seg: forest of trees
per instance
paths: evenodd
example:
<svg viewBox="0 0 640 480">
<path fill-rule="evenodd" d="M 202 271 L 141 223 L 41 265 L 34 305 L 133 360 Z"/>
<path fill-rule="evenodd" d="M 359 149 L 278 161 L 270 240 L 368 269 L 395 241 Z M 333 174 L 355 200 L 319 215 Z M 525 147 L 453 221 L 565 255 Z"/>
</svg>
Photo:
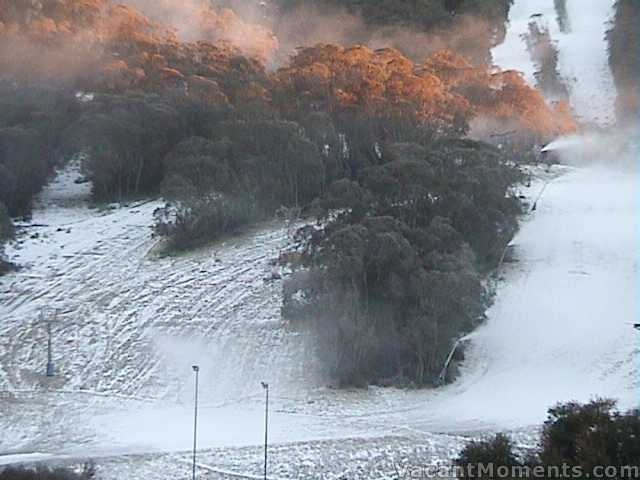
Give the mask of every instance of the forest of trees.
<svg viewBox="0 0 640 480">
<path fill-rule="evenodd" d="M 638 27 L 640 20 L 640 4 L 634 0 L 617 0 L 615 4 L 615 13 L 612 26 L 608 33 L 609 49 L 609 63 L 612 70 L 618 94 L 616 106 L 618 118 L 621 124 L 627 124 L 636 125 L 640 114 L 640 34 Z"/>
<path fill-rule="evenodd" d="M 198 247 L 274 214 L 282 206 L 320 217 L 324 230 L 300 232 L 304 251 L 299 271 L 285 285 L 284 315 L 293 325 L 316 330 L 328 367 L 343 384 L 381 383 L 393 379 L 429 384 L 455 338 L 476 325 L 488 303 L 482 275 L 493 266 L 516 229 L 520 205 L 512 190 L 521 177 L 517 165 L 528 147 L 577 128 L 566 103 L 551 105 L 515 71 L 497 71 L 485 58 L 493 40 L 474 42 L 486 53 L 471 59 L 449 49 L 426 50 L 419 59 L 396 48 L 328 43 L 301 46 L 286 61 L 277 65 L 279 41 L 265 22 L 251 23 L 232 11 L 161 0 L 152 11 L 142 10 L 146 3 L 132 0 L 124 6 L 108 0 L 57 0 L 22 3 L 0 0 L 0 87 L 0 224 L 4 239 L 13 235 L 9 217 L 28 215 L 34 195 L 44 186 L 55 167 L 79 157 L 95 202 L 122 201 L 133 197 L 161 195 L 168 204 L 156 212 L 156 230 L 170 252 Z M 459 19 L 474 17 L 502 29 L 511 1 L 467 1 L 381 2 L 341 2 L 342 8 L 362 17 L 371 32 L 394 25 L 427 31 L 433 28 L 456 31 Z M 499 132 L 515 131 L 519 140 L 501 149 L 465 137 L 476 120 Z M 282 15 L 305 6 L 303 1 L 275 2 Z M 181 25 L 166 23 L 178 5 Z M 332 10 L 337 2 L 325 1 L 313 7 Z M 454 33 L 451 46 L 460 46 Z"/>
<path fill-rule="evenodd" d="M 377 162 L 360 168 L 353 178 L 336 181 L 316 207 L 328 218 L 321 230 L 306 226 L 300 233 L 303 245 L 300 269 L 286 280 L 283 315 L 296 325 L 309 328 L 316 333 L 320 342 L 319 350 L 331 374 L 344 385 L 383 384 L 394 382 L 428 384 L 435 380 L 452 345 L 461 333 L 473 329 L 482 318 L 488 298 L 482 283 L 482 272 L 496 264 L 502 251 L 516 230 L 520 204 L 510 188 L 521 179 L 520 171 L 495 147 L 468 140 L 443 139 L 385 145 Z"/>
</svg>

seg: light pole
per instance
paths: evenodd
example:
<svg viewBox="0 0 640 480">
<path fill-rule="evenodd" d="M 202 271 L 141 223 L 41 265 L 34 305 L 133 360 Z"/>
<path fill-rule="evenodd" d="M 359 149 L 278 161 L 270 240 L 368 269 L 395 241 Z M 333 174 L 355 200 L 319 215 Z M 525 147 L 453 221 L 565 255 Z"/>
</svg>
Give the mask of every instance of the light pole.
<svg viewBox="0 0 640 480">
<path fill-rule="evenodd" d="M 46 377 L 53 377 L 55 374 L 55 369 L 52 356 L 52 324 L 57 322 L 57 309 L 53 309 L 51 314 L 48 313 L 52 310 L 42 309 L 40 316 L 40 321 L 47 324 L 47 354 Z"/>
<path fill-rule="evenodd" d="M 195 397 L 194 420 L 193 445 L 193 455 L 192 476 L 192 480 L 196 480 L 196 459 L 197 437 L 197 426 L 198 404 L 198 391 L 199 369 L 199 365 L 193 365 L 192 368 L 195 373 Z"/>
<path fill-rule="evenodd" d="M 54 367 L 52 359 L 52 323 L 48 320 L 47 325 L 48 342 L 47 345 L 47 356 L 46 377 L 54 377 Z"/>
<path fill-rule="evenodd" d="M 262 382 L 260 383 L 265 391 L 265 425 L 264 448 L 264 480 L 267 480 L 268 452 L 268 418 L 269 396 L 269 387 L 268 383 Z"/>
</svg>

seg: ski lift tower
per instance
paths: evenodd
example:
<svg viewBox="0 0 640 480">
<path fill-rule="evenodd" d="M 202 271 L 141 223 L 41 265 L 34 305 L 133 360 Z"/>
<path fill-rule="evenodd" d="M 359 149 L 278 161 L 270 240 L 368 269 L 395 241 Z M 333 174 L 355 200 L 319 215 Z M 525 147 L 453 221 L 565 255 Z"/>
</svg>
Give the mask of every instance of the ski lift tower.
<svg viewBox="0 0 640 480">
<path fill-rule="evenodd" d="M 43 308 L 40 313 L 40 322 L 47 324 L 47 333 L 48 337 L 47 344 L 47 354 L 46 377 L 53 377 L 55 374 L 55 370 L 53 361 L 52 356 L 52 325 L 58 322 L 57 318 L 58 310 L 54 309 Z"/>
</svg>

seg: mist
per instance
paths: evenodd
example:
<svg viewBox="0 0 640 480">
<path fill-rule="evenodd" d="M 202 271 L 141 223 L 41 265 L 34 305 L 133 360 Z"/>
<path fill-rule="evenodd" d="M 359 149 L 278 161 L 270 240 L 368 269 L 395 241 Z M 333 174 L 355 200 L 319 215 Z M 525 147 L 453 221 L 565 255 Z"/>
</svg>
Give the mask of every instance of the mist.
<svg viewBox="0 0 640 480">
<path fill-rule="evenodd" d="M 203 0 L 125 0 L 127 5 L 134 7 L 151 19 L 169 27 L 174 30 L 179 41 L 186 42 L 209 41 L 213 42 L 224 41 L 229 42 L 242 50 L 245 54 L 258 57 L 264 60 L 270 59 L 278 48 L 278 41 L 272 32 L 264 26 L 241 18 L 234 10 L 218 6 L 213 8 L 210 2 Z M 248 17 L 255 18 L 260 7 L 257 3 L 255 8 L 245 9 L 245 13 Z"/>
<path fill-rule="evenodd" d="M 497 27 L 487 20 L 469 15 L 459 15 L 446 27 L 425 32 L 411 27 L 380 26 L 373 28 L 361 17 L 342 8 L 324 9 L 314 6 L 304 6 L 285 12 L 273 11 L 265 2 L 243 2 L 241 6 L 228 7 L 229 2 L 201 0 L 126 0 L 126 4 L 137 9 L 153 20 L 168 26 L 175 31 L 178 39 L 184 42 L 207 41 L 228 41 L 249 55 L 258 56 L 272 68 L 285 65 L 298 48 L 323 43 L 333 43 L 347 46 L 361 44 L 375 49 L 389 47 L 397 48 L 416 61 L 421 61 L 433 52 L 447 48 L 467 56 L 475 63 L 490 62 L 490 48 L 501 42 L 504 37 L 504 25 Z"/>
<path fill-rule="evenodd" d="M 542 154 L 552 154 L 563 164 L 579 167 L 598 165 L 626 170 L 637 168 L 638 136 L 639 132 L 637 127 L 628 126 L 624 128 L 590 131 L 560 137 L 542 148 Z"/>
</svg>

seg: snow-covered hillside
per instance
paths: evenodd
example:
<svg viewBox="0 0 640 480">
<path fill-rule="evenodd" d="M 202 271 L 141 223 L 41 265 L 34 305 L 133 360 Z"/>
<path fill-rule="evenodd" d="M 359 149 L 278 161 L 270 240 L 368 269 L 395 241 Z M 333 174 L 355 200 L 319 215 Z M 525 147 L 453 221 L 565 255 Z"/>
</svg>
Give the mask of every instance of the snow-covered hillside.
<svg viewBox="0 0 640 480">
<path fill-rule="evenodd" d="M 200 468 L 215 476 L 217 469 L 258 474 L 263 430 L 263 380 L 271 383 L 271 441 L 274 453 L 273 468 L 279 478 L 301 478 L 301 474 L 335 478 L 373 470 L 381 477 L 393 475 L 395 461 L 422 464 L 448 461 L 460 448 L 466 436 L 507 429 L 525 444 L 551 405 L 564 400 L 588 400 L 596 395 L 616 398 L 624 408 L 638 404 L 638 333 L 632 328 L 638 313 L 638 186 L 636 169 L 616 166 L 608 157 L 586 165 L 571 157 L 572 167 L 553 167 L 550 172 L 536 170 L 537 182 L 523 193 L 538 207 L 523 218 L 522 228 L 513 241 L 514 262 L 504 263 L 486 324 L 471 335 L 459 381 L 437 390 L 414 391 L 374 388 L 353 391 L 333 389 L 314 361 L 312 340 L 289 329 L 280 317 L 281 281 L 271 279 L 275 259 L 290 240 L 292 227 L 279 223 L 265 224 L 238 237 L 180 256 L 161 258 L 151 228 L 156 201 L 89 209 L 87 184 L 76 184 L 77 165 L 72 164 L 43 191 L 31 222 L 20 226 L 19 238 L 6 251 L 23 269 L 0 278 L 0 464 L 37 458 L 34 454 L 62 457 L 109 456 L 104 478 L 138 475 L 142 478 L 176 478 L 181 470 L 192 441 L 193 364 L 200 365 Z M 591 119 L 606 119 L 613 100 L 610 89 L 596 103 L 587 81 L 608 86 L 606 72 L 600 77 L 601 51 L 587 63 L 573 50 L 589 35 L 587 13 L 577 11 L 571 1 L 572 31 L 559 40 L 563 73 L 579 76 L 572 98 L 577 109 L 592 104 Z M 521 35 L 532 12 L 553 15 L 551 0 L 515 2 L 507 44 L 521 48 L 514 59 L 496 51 L 496 61 L 503 66 L 527 67 Z M 46 379 L 46 329 L 40 320 L 41 311 L 57 312 L 54 336 L 55 378 Z M 611 2 L 592 2 L 599 37 Z"/>
<path fill-rule="evenodd" d="M 608 52 L 605 40 L 605 35 L 610 26 L 615 0 L 587 0 L 566 2 L 567 16 L 565 28 L 561 28 L 556 7 L 558 0 L 516 0 L 510 12 L 510 24 L 505 41 L 492 52 L 496 65 L 522 71 L 533 85 L 535 68 L 527 51 L 526 42 L 523 36 L 528 32 L 529 22 L 536 21 L 547 27 L 559 53 L 558 65 L 561 76 L 569 87 L 571 105 L 578 117 L 584 121 L 607 125 L 615 122 L 614 104 L 616 93 L 611 72 L 608 63 Z"/>
<path fill-rule="evenodd" d="M 252 235 L 181 257 L 160 259 L 150 253 L 154 244 L 149 227 L 154 203 L 92 213 L 74 205 L 79 219 L 67 234 L 71 212 L 49 207 L 37 211 L 34 222 L 48 227 L 28 227 L 27 232 L 40 231 L 38 238 L 25 238 L 19 252 L 34 264 L 2 279 L 2 389 L 14 392 L 2 399 L 2 449 L 77 454 L 188 450 L 190 444 L 192 385 L 191 363 L 202 365 L 201 446 L 218 448 L 260 444 L 261 437 L 262 394 L 259 379 L 273 382 L 272 442 L 277 443 L 444 432 L 472 433 L 478 430 L 529 427 L 543 420 L 547 408 L 559 400 L 587 400 L 597 394 L 621 399 L 623 407 L 633 405 L 637 354 L 632 324 L 636 311 L 637 271 L 636 182 L 634 173 L 596 167 L 558 170 L 514 242 L 517 262 L 506 265 L 487 324 L 474 334 L 461 381 L 435 392 L 374 389 L 356 392 L 329 390 L 314 372 L 302 338 L 287 330 L 279 318 L 280 286 L 263 280 L 287 237 L 287 229 L 269 226 Z M 56 329 L 55 358 L 60 375 L 48 388 L 42 374 L 46 360 L 44 328 L 37 323 L 40 307 L 55 305 L 62 309 Z M 527 195 L 536 198 L 544 185 L 536 184 Z"/>
</svg>

